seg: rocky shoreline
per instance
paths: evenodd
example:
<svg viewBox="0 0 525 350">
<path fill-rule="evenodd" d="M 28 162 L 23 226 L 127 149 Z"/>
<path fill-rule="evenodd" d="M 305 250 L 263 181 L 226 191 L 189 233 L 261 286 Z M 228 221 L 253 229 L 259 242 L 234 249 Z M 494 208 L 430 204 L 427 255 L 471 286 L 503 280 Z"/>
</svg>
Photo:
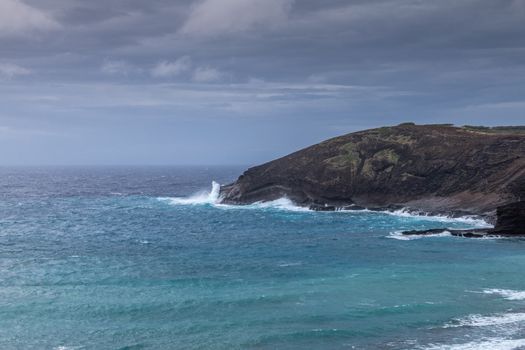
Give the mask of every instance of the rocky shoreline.
<svg viewBox="0 0 525 350">
<path fill-rule="evenodd" d="M 471 215 L 478 216 L 495 225 L 493 231 L 450 232 L 456 235 L 477 236 L 491 234 L 523 234 L 523 211 L 512 204 L 520 205 L 525 197 L 525 135 L 520 127 L 457 127 L 450 125 L 416 125 L 412 123 L 406 123 L 396 126 L 379 128 L 352 133 L 328 140 L 267 163 L 248 169 L 234 183 L 221 187 L 220 196 L 225 204 L 249 204 L 262 201 L 272 201 L 286 196 L 296 204 L 316 211 L 361 210 L 395 211 L 402 209 L 434 215 L 461 216 Z"/>
<path fill-rule="evenodd" d="M 411 236 L 416 235 L 434 235 L 445 231 L 450 232 L 451 235 L 456 236 L 472 238 L 479 238 L 495 236 L 512 237 L 520 236 L 525 237 L 525 201 L 519 201 L 503 206 L 497 208 L 497 216 L 495 226 L 494 228 L 466 229 L 467 230 L 453 230 L 446 228 L 442 228 L 426 230 L 415 230 L 402 232 L 403 235 Z"/>
<path fill-rule="evenodd" d="M 393 205 L 381 207 L 365 207 L 352 204 L 353 205 L 338 206 L 325 204 L 325 205 L 313 204 L 308 206 L 308 210 L 325 212 L 336 211 L 360 211 L 364 210 L 376 212 L 388 212 L 392 213 L 401 212 L 413 215 L 428 216 L 440 216 L 450 218 L 472 217 L 486 221 L 486 222 L 494 225 L 496 222 L 496 215 L 492 213 L 485 215 L 473 214 L 470 212 L 457 210 L 449 211 L 424 211 L 414 208 L 398 205 Z"/>
</svg>

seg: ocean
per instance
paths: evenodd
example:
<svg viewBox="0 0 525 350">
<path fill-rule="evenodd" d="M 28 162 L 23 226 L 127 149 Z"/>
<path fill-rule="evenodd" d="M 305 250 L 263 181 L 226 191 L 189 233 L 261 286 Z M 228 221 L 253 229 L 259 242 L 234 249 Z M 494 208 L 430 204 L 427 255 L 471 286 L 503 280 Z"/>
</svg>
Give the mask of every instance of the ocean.
<svg viewBox="0 0 525 350">
<path fill-rule="evenodd" d="M 402 211 L 395 213 L 361 211 L 349 212 L 314 212 L 295 206 L 286 199 L 240 207 L 217 204 L 217 185 L 231 182 L 244 170 L 240 167 L 22 167 L 0 169 L 0 349 L 433 349 L 525 349 L 525 240 L 508 238 L 476 239 L 453 237 L 445 233 L 429 237 L 402 237 L 398 231 L 409 229 L 479 227 L 487 224 L 478 219 L 416 216 Z"/>
</svg>

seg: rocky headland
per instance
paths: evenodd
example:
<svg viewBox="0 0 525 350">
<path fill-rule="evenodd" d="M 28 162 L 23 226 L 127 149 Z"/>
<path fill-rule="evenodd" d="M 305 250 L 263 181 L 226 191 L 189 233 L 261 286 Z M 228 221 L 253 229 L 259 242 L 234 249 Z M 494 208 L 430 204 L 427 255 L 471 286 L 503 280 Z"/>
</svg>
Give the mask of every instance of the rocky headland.
<svg viewBox="0 0 525 350">
<path fill-rule="evenodd" d="M 449 215 L 480 215 L 494 223 L 498 212 L 498 222 L 493 230 L 499 230 L 500 234 L 516 232 L 516 224 L 521 225 L 523 233 L 523 200 L 525 196 L 525 127 L 457 127 L 450 125 L 416 125 L 412 123 L 405 123 L 397 126 L 377 128 L 353 133 L 330 139 L 283 157 L 249 169 L 242 174 L 236 182 L 222 187 L 219 194 L 223 202 L 233 204 L 247 204 L 287 197 L 298 205 L 307 206 L 315 210 L 358 209 L 366 208 L 379 210 L 405 208 L 410 210 Z"/>
</svg>

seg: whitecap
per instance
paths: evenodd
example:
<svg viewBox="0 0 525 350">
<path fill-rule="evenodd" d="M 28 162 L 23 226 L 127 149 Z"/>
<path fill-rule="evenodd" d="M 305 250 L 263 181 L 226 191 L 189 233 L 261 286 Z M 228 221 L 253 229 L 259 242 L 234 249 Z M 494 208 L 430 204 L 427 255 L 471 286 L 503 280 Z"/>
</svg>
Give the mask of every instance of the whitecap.
<svg viewBox="0 0 525 350">
<path fill-rule="evenodd" d="M 515 350 L 521 348 L 525 346 L 525 339 L 515 339 L 493 338 L 485 338 L 485 339 L 478 341 L 471 342 L 459 344 L 429 344 L 428 346 L 420 347 L 418 349 L 425 350 Z"/>
<path fill-rule="evenodd" d="M 220 192 L 220 183 L 213 181 L 211 191 L 201 191 L 189 197 L 160 197 L 159 200 L 166 201 L 174 205 L 201 205 L 206 204 L 223 209 L 275 209 L 298 212 L 327 213 L 368 213 L 383 214 L 401 217 L 420 219 L 431 221 L 463 223 L 475 227 L 493 227 L 482 219 L 475 216 L 452 217 L 441 215 L 431 215 L 424 212 L 412 211 L 405 208 L 392 211 L 386 210 L 382 211 L 378 211 L 366 209 L 359 210 L 343 209 L 339 209 L 335 211 L 316 211 L 306 207 L 296 205 L 293 201 L 286 197 L 284 197 L 270 201 L 261 201 L 246 205 L 239 205 L 225 204 L 221 203 Z"/>
<path fill-rule="evenodd" d="M 310 211 L 310 209 L 306 207 L 301 207 L 296 205 L 288 198 L 284 197 L 271 201 L 262 201 L 247 205 L 239 205 L 225 204 L 221 203 L 220 192 L 220 184 L 214 181 L 213 181 L 211 191 L 201 191 L 189 197 L 159 197 L 158 200 L 165 201 L 173 205 L 201 205 L 208 204 L 220 209 L 276 209 L 288 211 Z"/>
<path fill-rule="evenodd" d="M 214 181 L 212 183 L 212 187 L 210 191 L 201 191 L 189 197 L 161 197 L 157 199 L 167 202 L 174 205 L 194 205 L 211 204 L 215 204 L 219 202 L 220 184 Z"/>
<path fill-rule="evenodd" d="M 433 234 L 421 235 L 405 235 L 400 231 L 396 231 L 389 234 L 389 235 L 385 237 L 388 238 L 406 241 L 415 240 L 423 238 L 447 237 L 448 237 L 452 236 L 450 232 L 446 230 L 442 232 Z"/>
<path fill-rule="evenodd" d="M 291 267 L 303 265 L 302 264 L 301 262 L 290 262 L 288 263 L 282 263 L 277 266 L 282 267 Z"/>
<path fill-rule="evenodd" d="M 506 313 L 504 314 L 499 314 L 488 316 L 477 315 L 477 314 L 467 316 L 467 317 L 456 320 L 455 322 L 446 324 L 443 328 L 471 327 L 485 327 L 503 325 L 513 324 L 525 322 L 525 313 Z"/>
<path fill-rule="evenodd" d="M 525 300 L 525 291 L 512 290 L 506 289 L 485 289 L 482 293 L 489 294 L 496 294 L 501 296 L 508 300 Z"/>
<path fill-rule="evenodd" d="M 424 212 L 416 211 L 412 211 L 406 208 L 402 208 L 402 209 L 390 211 L 379 211 L 379 213 L 401 217 L 424 219 L 430 221 L 450 222 L 463 223 L 471 225 L 482 228 L 489 227 L 493 227 L 491 225 L 481 218 L 476 216 L 468 215 L 457 217 L 452 217 L 444 215 L 429 214 Z"/>
<path fill-rule="evenodd" d="M 296 206 L 289 198 L 283 197 L 272 201 L 262 201 L 247 205 L 241 205 L 219 204 L 214 205 L 218 208 L 225 209 L 275 209 L 287 211 L 302 212 L 314 212 L 306 207 Z"/>
<path fill-rule="evenodd" d="M 445 215 L 431 214 L 421 211 L 416 211 L 406 208 L 402 208 L 397 210 L 380 210 L 360 209 L 356 210 L 348 209 L 339 209 L 335 212 L 348 213 L 367 213 L 388 215 L 405 218 L 418 219 L 423 219 L 426 221 L 433 221 L 468 224 L 470 226 L 478 228 L 490 228 L 494 226 L 490 224 L 481 217 L 473 215 L 467 215 L 455 217 L 447 216 Z"/>
</svg>

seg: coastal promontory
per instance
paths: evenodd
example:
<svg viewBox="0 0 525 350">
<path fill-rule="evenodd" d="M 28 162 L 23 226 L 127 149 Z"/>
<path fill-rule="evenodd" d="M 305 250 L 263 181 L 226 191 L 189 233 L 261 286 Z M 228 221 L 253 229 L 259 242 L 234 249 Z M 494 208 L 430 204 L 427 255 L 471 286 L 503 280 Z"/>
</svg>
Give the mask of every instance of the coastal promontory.
<svg viewBox="0 0 525 350">
<path fill-rule="evenodd" d="M 234 183 L 221 187 L 221 198 L 224 203 L 246 204 L 286 197 L 301 206 L 309 206 L 315 209 L 347 207 L 362 208 L 397 208 L 402 207 L 426 212 L 471 214 L 491 216 L 495 217 L 496 208 L 525 199 L 525 127 L 483 127 L 443 125 L 416 125 L 412 123 L 406 123 L 391 127 L 384 127 L 356 132 L 333 138 L 264 164 L 247 169 Z"/>
</svg>

